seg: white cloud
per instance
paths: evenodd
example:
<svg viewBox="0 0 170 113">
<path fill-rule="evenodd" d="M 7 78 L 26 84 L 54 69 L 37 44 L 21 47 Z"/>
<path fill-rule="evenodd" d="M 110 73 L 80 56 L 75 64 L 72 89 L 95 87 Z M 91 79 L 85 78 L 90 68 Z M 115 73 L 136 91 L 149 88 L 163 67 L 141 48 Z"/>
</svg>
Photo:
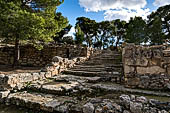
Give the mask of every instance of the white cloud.
<svg viewBox="0 0 170 113">
<path fill-rule="evenodd" d="M 104 19 L 106 20 L 110 20 L 119 19 L 128 21 L 130 18 L 131 17 L 140 16 L 144 19 L 147 19 L 147 15 L 151 14 L 150 13 L 150 10 L 148 9 L 144 9 L 132 10 L 128 9 L 130 10 L 126 9 L 121 9 L 117 10 L 108 10 L 103 14 L 105 15 Z"/>
<path fill-rule="evenodd" d="M 126 20 L 126 21 L 130 19 L 130 17 L 140 16 L 144 18 L 144 20 L 149 13 L 150 15 L 150 10 L 148 9 L 144 9 L 145 5 L 146 7 L 147 1 L 145 0 L 79 0 L 79 3 L 81 7 L 85 8 L 85 11 L 90 12 L 90 11 L 93 12 L 104 11 L 104 19 L 107 20 L 112 20 L 117 19 Z"/>
<path fill-rule="evenodd" d="M 85 8 L 86 11 L 94 11 L 94 12 L 107 10 L 114 9 L 122 8 L 135 9 L 143 8 L 147 3 L 146 0 L 79 0 L 80 5 Z"/>
<path fill-rule="evenodd" d="M 72 27 L 68 34 L 64 35 L 67 36 L 73 36 L 74 38 L 75 29 L 76 28 Z"/>
<path fill-rule="evenodd" d="M 170 4 L 170 0 L 155 0 L 153 4 L 154 6 L 158 6 L 158 7 Z"/>
</svg>

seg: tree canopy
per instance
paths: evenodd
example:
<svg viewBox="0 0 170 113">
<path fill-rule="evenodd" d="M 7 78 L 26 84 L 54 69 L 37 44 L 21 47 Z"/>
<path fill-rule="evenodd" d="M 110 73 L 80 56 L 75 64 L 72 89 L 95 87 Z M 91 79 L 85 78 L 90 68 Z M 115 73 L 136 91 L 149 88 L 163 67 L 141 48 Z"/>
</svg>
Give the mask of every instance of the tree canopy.
<svg viewBox="0 0 170 113">
<path fill-rule="evenodd" d="M 79 25 L 79 28 L 80 26 L 82 32 L 84 33 L 84 37 L 86 42 L 89 47 L 93 45 L 92 44 L 93 39 L 92 39 L 97 33 L 97 27 L 96 26 L 97 24 L 95 20 L 92 20 L 88 18 L 84 17 L 80 17 L 75 20 L 77 20 L 76 25 L 76 26 Z"/>
<path fill-rule="evenodd" d="M 147 37 L 146 32 L 147 32 L 146 28 L 147 28 L 145 20 L 142 19 L 142 17 L 134 17 L 136 18 L 131 18 L 129 22 L 127 24 L 127 28 L 125 38 L 124 40 L 129 43 L 141 44 L 142 43 L 147 41 Z"/>
<path fill-rule="evenodd" d="M 54 36 L 56 32 L 61 30 L 61 26 L 59 22 L 56 19 L 55 21 L 56 6 L 60 5 L 65 0 L 59 1 L 61 0 L 1 0 L 0 3 L 0 37 L 6 40 L 10 40 L 15 42 L 15 56 L 14 65 L 19 59 L 19 45 L 21 41 L 26 40 L 30 43 L 40 48 L 40 44 L 48 42 L 52 40 L 52 36 Z"/>
</svg>

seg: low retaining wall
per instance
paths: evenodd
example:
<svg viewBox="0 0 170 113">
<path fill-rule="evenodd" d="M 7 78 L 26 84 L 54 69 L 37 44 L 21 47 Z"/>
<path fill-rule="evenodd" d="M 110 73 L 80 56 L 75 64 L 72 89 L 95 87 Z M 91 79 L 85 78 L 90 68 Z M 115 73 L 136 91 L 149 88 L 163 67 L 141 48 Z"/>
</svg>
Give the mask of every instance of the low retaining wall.
<svg viewBox="0 0 170 113">
<path fill-rule="evenodd" d="M 132 44 L 126 44 L 124 48 L 123 49 L 123 54 L 122 52 L 124 69 L 125 85 L 128 87 L 134 88 L 139 87 L 137 88 L 152 89 L 169 89 L 170 87 L 170 47 L 167 46 L 169 45 L 151 46 L 140 46 Z"/>
<path fill-rule="evenodd" d="M 29 83 L 33 81 L 40 80 L 52 77 L 61 73 L 62 71 L 67 70 L 67 69 L 72 67 L 76 64 L 82 63 L 83 62 L 89 58 L 90 57 L 80 57 L 74 58 L 70 60 L 69 60 L 66 58 L 62 58 L 58 56 L 55 56 L 52 60 L 52 62 L 48 64 L 43 68 L 42 68 L 40 72 L 25 73 L 11 74 L 6 75 L 4 74 L 0 74 L 0 91 L 15 90 L 19 90 L 23 88 L 27 85 L 29 85 Z"/>
<path fill-rule="evenodd" d="M 45 46 L 44 49 L 40 50 L 38 50 L 35 48 L 29 45 L 24 45 L 26 46 L 20 46 L 20 56 L 19 65 L 24 66 L 35 66 L 42 67 L 51 62 L 52 58 L 55 56 L 59 56 L 63 58 L 71 58 L 69 59 L 76 57 L 86 57 L 90 55 L 90 53 L 94 50 L 91 48 L 84 47 L 80 46 L 72 45 L 67 45 L 49 46 Z M 0 64 L 7 65 L 11 65 L 13 62 L 14 50 L 14 46 L 0 46 Z"/>
</svg>

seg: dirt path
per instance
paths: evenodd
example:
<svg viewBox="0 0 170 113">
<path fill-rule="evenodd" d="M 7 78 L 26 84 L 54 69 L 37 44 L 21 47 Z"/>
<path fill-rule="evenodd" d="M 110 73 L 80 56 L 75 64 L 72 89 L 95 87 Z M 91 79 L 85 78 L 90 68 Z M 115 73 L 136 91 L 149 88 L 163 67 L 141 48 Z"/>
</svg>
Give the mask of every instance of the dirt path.
<svg viewBox="0 0 170 113">
<path fill-rule="evenodd" d="M 12 74 L 21 73 L 34 72 L 39 72 L 42 67 L 23 67 L 13 68 L 10 66 L 4 65 L 0 65 L 0 74 Z"/>
</svg>

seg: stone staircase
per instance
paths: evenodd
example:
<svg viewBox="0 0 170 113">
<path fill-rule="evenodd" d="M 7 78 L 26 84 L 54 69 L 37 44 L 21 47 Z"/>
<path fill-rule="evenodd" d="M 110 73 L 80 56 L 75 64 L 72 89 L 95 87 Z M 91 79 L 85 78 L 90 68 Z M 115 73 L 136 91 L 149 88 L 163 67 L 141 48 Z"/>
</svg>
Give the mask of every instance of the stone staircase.
<svg viewBox="0 0 170 113">
<path fill-rule="evenodd" d="M 26 108 L 37 110 L 36 113 L 40 112 L 41 113 L 47 113 L 51 112 L 60 113 L 82 113 L 82 109 L 84 109 L 83 106 L 88 102 L 90 98 L 96 98 L 96 92 L 98 89 L 96 90 L 96 87 L 92 86 L 96 83 L 107 82 L 113 83 L 116 82 L 120 82 L 122 71 L 121 54 L 117 52 L 113 51 L 105 50 L 101 50 L 103 51 L 95 51 L 95 52 L 88 60 L 81 64 L 77 65 L 70 69 L 65 71 L 60 75 L 49 78 L 38 80 L 33 81 L 29 82 L 25 82 L 24 86 L 21 90 L 15 91 L 6 92 L 8 91 L 1 92 L 1 100 L 4 99 L 4 102 L 9 105 L 15 105 Z"/>
<path fill-rule="evenodd" d="M 16 85 L 19 81 L 23 83 L 23 87 L 21 89 L 4 91 L 0 91 L 0 102 L 9 105 L 16 105 L 14 106 L 30 109 L 34 111 L 29 111 L 26 113 L 107 113 L 126 113 L 119 109 L 121 107 L 114 103 L 116 102 L 120 103 L 117 97 L 124 93 L 133 94 L 139 94 L 159 96 L 166 97 L 170 97 L 170 95 L 168 92 L 164 93 L 157 91 L 150 91 L 138 89 L 132 89 L 126 88 L 120 84 L 116 84 L 116 82 L 120 82 L 122 74 L 121 54 L 117 52 L 113 51 L 105 50 L 100 51 L 96 51 L 89 59 L 89 60 L 72 68 L 63 72 L 62 74 L 48 78 L 43 77 L 39 79 L 36 79 L 44 75 L 42 72 L 38 73 L 35 73 L 31 75 L 24 75 L 20 74 L 21 79 L 19 79 L 17 75 L 12 75 L 7 78 L 6 76 L 0 74 L 0 82 L 8 83 L 11 81 L 16 81 L 16 83 L 11 84 L 11 88 Z M 111 103 L 106 101 L 107 99 L 115 104 L 109 104 Z M 141 100 L 143 102 L 143 96 Z M 125 106 L 121 108 L 126 108 Z M 138 111 L 134 113 L 139 113 Z M 154 102 L 158 103 L 157 101 Z"/>
<path fill-rule="evenodd" d="M 95 54 L 89 58 L 89 60 L 81 64 L 77 65 L 70 69 L 64 71 L 63 73 L 65 74 L 69 74 L 78 76 L 93 77 L 100 77 L 107 78 L 107 80 L 114 79 L 116 79 L 113 81 L 120 81 L 122 76 L 122 69 L 121 54 L 119 52 L 107 50 L 102 50 L 99 54 Z"/>
</svg>

